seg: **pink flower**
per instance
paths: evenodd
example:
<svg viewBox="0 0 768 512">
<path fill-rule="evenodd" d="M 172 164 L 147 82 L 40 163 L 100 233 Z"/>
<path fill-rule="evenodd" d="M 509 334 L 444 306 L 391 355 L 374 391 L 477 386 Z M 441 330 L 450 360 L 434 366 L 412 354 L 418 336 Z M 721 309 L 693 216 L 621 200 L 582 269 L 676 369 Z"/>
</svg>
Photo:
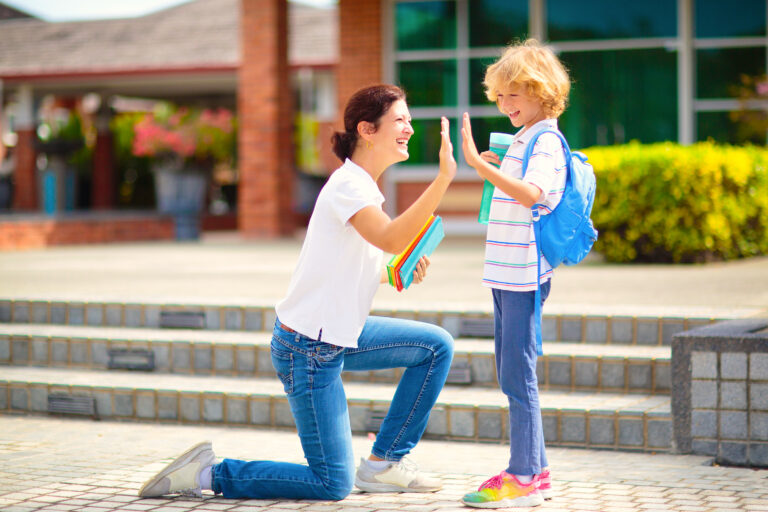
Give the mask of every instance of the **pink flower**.
<svg viewBox="0 0 768 512">
<path fill-rule="evenodd" d="M 195 111 L 188 108 L 180 108 L 164 117 L 151 114 L 144 115 L 134 126 L 133 154 L 139 156 L 156 157 L 162 155 L 174 154 L 185 159 L 192 158 L 219 161 L 231 159 L 234 148 L 234 135 L 235 125 L 233 113 L 225 109 L 207 109 L 200 111 Z"/>
</svg>

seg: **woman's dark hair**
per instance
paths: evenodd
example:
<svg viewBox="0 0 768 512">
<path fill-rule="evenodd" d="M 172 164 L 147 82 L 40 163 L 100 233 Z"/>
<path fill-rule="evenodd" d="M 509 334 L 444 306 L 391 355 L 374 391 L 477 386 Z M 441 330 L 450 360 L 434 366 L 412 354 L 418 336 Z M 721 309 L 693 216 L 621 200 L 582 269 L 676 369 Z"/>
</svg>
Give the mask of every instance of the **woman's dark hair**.
<svg viewBox="0 0 768 512">
<path fill-rule="evenodd" d="M 405 99 L 405 92 L 395 85 L 381 84 L 363 88 L 354 93 L 347 103 L 344 114 L 344 131 L 334 133 L 331 139 L 334 154 L 343 161 L 352 155 L 359 137 L 357 130 L 358 123 L 364 121 L 372 123 L 378 128 L 380 119 L 389 109 L 394 102 Z"/>
</svg>

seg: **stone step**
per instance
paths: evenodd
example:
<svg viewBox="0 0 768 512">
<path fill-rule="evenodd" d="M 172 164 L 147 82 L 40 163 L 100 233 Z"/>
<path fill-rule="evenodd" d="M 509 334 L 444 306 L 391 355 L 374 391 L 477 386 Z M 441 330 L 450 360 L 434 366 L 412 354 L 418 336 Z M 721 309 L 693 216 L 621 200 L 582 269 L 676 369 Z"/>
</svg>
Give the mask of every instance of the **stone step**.
<svg viewBox="0 0 768 512">
<path fill-rule="evenodd" d="M 149 368 L 162 373 L 272 377 L 274 373 L 271 362 L 269 347 L 271 334 L 266 332 L 73 326 L 38 324 L 0 324 L 0 364 L 102 369 L 131 367 L 152 362 Z M 639 346 L 544 342 L 544 356 L 539 358 L 537 370 L 541 389 L 654 394 L 668 394 L 670 387 L 670 348 L 665 346 Z M 492 339 L 460 338 L 456 340 L 453 369 L 448 382 L 455 384 L 470 384 L 478 386 L 497 387 Z M 398 382 L 400 370 L 378 370 L 369 372 L 349 373 L 344 378 L 349 381 Z"/>
<path fill-rule="evenodd" d="M 124 371 L 106 371 L 4 366 L 0 375 L 0 412 L 49 414 L 49 409 L 62 412 L 61 403 L 68 409 L 100 418 L 117 420 L 251 426 L 285 429 L 295 428 L 281 382 L 274 378 L 204 377 Z M 672 431 L 669 398 L 664 396 L 598 393 L 542 391 L 540 397 L 545 437 L 549 445 L 643 451 L 669 451 Z M 497 389 L 452 386 L 444 388 L 431 415 L 425 436 L 440 439 L 503 442 L 508 438 L 508 406 L 506 398 Z M 395 388 L 392 384 L 349 382 L 345 384 L 353 433 L 375 432 L 382 416 L 388 408 Z"/>
<path fill-rule="evenodd" d="M 123 327 L 190 327 L 215 330 L 252 331 L 271 330 L 275 317 L 274 304 L 255 304 L 247 305 L 142 303 L 87 302 L 9 299 L 0 299 L 0 322 Z M 542 324 L 543 339 L 549 341 L 639 345 L 669 345 L 674 334 L 721 320 L 721 318 L 697 317 L 546 314 L 546 306 Z M 371 314 L 416 319 L 441 325 L 455 337 L 493 337 L 493 316 L 491 312 L 474 310 L 454 311 L 425 310 L 374 310 Z"/>
</svg>

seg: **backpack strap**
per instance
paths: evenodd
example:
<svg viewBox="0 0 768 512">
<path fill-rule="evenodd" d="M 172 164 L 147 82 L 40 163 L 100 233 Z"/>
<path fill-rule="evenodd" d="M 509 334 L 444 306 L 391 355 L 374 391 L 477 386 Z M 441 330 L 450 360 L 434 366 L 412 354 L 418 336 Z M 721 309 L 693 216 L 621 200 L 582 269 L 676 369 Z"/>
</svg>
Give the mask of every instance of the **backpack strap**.
<svg viewBox="0 0 768 512">
<path fill-rule="evenodd" d="M 538 242 L 541 238 L 540 229 L 541 231 L 539 208 L 539 202 L 531 206 L 532 219 L 534 227 L 534 233 L 537 246 L 537 265 L 535 301 L 534 307 L 535 327 L 537 353 L 539 356 L 543 355 L 542 332 L 542 318 L 540 286 L 540 278 L 542 253 Z M 544 129 L 535 134 L 528 143 L 524 155 L 522 163 L 522 177 L 524 177 L 530 157 L 532 156 L 534 147 L 536 142 L 541 135 L 545 133 L 554 133 L 560 138 L 565 155 L 566 163 L 566 172 L 570 174 L 571 162 L 571 152 L 568 144 L 565 138 L 558 130 L 550 129 Z"/>
</svg>

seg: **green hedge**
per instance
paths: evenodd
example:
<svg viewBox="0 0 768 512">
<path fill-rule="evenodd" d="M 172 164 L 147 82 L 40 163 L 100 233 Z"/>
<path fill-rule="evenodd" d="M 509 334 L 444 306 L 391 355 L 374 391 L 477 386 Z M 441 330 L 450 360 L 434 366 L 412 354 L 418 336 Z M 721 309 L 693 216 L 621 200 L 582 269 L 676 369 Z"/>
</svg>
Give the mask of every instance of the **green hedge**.
<svg viewBox="0 0 768 512">
<path fill-rule="evenodd" d="M 600 235 L 594 248 L 612 262 L 697 262 L 735 259 L 768 253 L 768 149 L 753 146 L 737 147 L 706 142 L 689 146 L 667 143 L 644 145 L 635 143 L 619 146 L 595 147 L 584 150 L 595 169 L 597 180 L 597 191 L 592 216 Z"/>
</svg>

